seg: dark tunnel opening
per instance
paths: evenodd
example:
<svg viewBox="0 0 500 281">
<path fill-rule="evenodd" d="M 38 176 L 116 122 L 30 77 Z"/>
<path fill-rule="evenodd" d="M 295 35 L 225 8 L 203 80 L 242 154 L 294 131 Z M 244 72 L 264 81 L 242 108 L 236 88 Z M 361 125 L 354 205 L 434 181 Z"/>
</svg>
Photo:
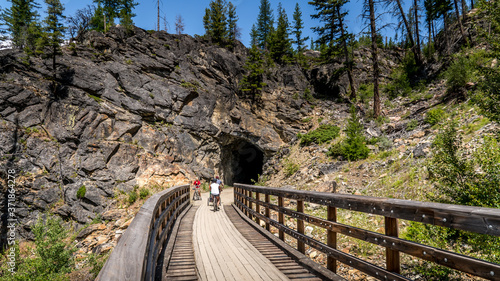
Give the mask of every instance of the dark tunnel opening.
<svg viewBox="0 0 500 281">
<path fill-rule="evenodd" d="M 233 185 L 234 183 L 253 184 L 252 180 L 257 182 L 259 174 L 260 176 L 263 172 L 264 154 L 258 147 L 246 141 L 243 140 L 226 147 L 225 155 L 227 156 L 226 161 L 225 174 L 224 179 L 226 184 Z"/>
</svg>

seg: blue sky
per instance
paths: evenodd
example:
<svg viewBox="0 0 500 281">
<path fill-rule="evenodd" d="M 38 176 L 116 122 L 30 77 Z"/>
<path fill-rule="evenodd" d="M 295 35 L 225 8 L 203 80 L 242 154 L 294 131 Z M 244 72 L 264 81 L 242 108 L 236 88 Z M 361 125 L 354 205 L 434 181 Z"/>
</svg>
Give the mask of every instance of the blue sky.
<svg viewBox="0 0 500 281">
<path fill-rule="evenodd" d="M 202 36 L 204 32 L 202 20 L 205 8 L 209 6 L 210 0 L 160 0 L 160 16 L 166 18 L 168 23 L 168 32 L 175 33 L 175 19 L 177 15 L 181 15 L 184 19 L 185 27 L 184 33 L 191 35 L 197 34 Z M 259 10 L 260 0 L 233 0 L 232 2 L 236 7 L 236 11 L 239 18 L 238 23 L 241 28 L 242 36 L 241 41 L 248 46 L 250 39 L 249 33 L 252 26 L 257 21 L 257 17 Z M 271 6 L 274 12 L 276 18 L 278 3 L 282 2 L 283 7 L 287 13 L 290 23 L 292 22 L 295 5 L 298 2 L 300 6 L 305 27 L 303 31 L 305 36 L 318 37 L 311 31 L 311 27 L 319 25 L 319 21 L 310 19 L 311 14 L 315 13 L 314 7 L 308 4 L 308 1 L 302 0 L 297 1 L 289 0 L 270 0 Z M 139 4 L 134 11 L 137 16 L 133 18 L 135 25 L 144 29 L 156 29 L 157 15 L 157 0 L 136 0 Z M 365 26 L 363 19 L 359 16 L 362 10 L 363 0 L 352 0 L 345 7 L 348 12 L 347 20 L 348 30 L 356 34 L 360 32 Z M 65 16 L 75 15 L 76 10 L 81 9 L 94 2 L 91 0 L 60 0 L 65 8 Z M 5 8 L 10 6 L 10 2 L 6 0 L 0 0 L 0 7 Z M 387 29 L 381 33 L 387 36 L 392 36 L 393 31 Z M 36 0 L 40 4 L 44 4 L 43 0 Z M 162 30 L 164 25 L 162 20 L 160 26 Z M 44 17 L 43 10 L 39 12 Z M 310 41 L 307 42 L 308 46 Z"/>
</svg>

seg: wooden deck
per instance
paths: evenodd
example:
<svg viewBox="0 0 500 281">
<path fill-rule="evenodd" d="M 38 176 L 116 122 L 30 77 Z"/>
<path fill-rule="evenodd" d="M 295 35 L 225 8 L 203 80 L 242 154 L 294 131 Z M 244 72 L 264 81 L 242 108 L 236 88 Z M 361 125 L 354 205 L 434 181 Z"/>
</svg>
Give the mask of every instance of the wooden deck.
<svg viewBox="0 0 500 281">
<path fill-rule="evenodd" d="M 193 235 L 194 250 L 197 263 L 198 274 L 199 280 L 252 280 L 289 280 L 289 278 L 282 272 L 244 237 L 234 226 L 228 217 L 224 208 L 214 213 L 212 205 L 207 206 L 207 201 L 208 193 L 202 195 L 203 201 L 195 201 L 194 205 L 200 205 L 194 218 Z M 232 190 L 225 190 L 221 199 L 224 204 L 232 203 L 233 194 Z"/>
</svg>

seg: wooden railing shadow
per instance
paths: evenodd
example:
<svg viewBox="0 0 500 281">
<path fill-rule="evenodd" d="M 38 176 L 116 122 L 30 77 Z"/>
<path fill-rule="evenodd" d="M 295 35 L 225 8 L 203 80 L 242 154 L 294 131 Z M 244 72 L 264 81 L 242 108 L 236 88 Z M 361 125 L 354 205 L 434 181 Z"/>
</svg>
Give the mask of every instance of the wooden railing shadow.
<svg viewBox="0 0 500 281">
<path fill-rule="evenodd" d="M 336 273 L 337 267 L 337 261 L 359 270 L 380 280 L 411 280 L 404 276 L 400 275 L 400 252 L 450 268 L 491 280 L 500 280 L 500 265 L 456 253 L 398 238 L 398 219 L 413 221 L 455 229 L 496 236 L 500 236 L 500 210 L 496 209 L 404 200 L 296 190 L 281 188 L 274 188 L 239 184 L 235 184 L 234 191 L 234 203 L 248 218 L 255 219 L 258 225 L 262 219 L 265 223 L 265 229 L 270 232 L 270 226 L 277 228 L 279 232 L 279 238 L 284 241 L 286 234 L 297 240 L 297 250 L 305 254 L 305 244 L 327 255 L 327 268 Z M 341 251 L 337 247 L 337 233 L 341 234 L 384 247 L 386 251 L 386 267 L 384 268 Z M 383 216 L 385 220 L 385 234 L 370 231 L 343 224 L 337 222 L 337 208 Z M 327 242 L 324 243 L 304 234 L 304 226 L 305 222 L 327 230 Z M 321 218 L 304 213 L 304 202 L 308 202 L 326 206 L 328 210 L 327 219 Z M 297 219 L 296 230 L 288 227 L 284 223 L 284 215 Z M 292 210 L 284 206 L 284 198 L 296 200 L 296 210 Z M 270 210 L 277 212 L 278 221 L 271 219 Z M 271 196 L 277 197 L 277 205 L 271 203 Z M 265 196 L 262 202 L 261 195 Z"/>
<path fill-rule="evenodd" d="M 189 185 L 184 185 L 173 187 L 153 195 L 146 201 L 137 214 L 128 228 L 119 240 L 116 246 L 105 264 L 101 270 L 96 280 L 108 281 L 115 280 L 119 281 L 132 280 L 155 280 L 155 273 L 158 257 L 170 236 L 174 224 L 179 216 L 185 213 L 190 206 L 190 194 Z"/>
</svg>

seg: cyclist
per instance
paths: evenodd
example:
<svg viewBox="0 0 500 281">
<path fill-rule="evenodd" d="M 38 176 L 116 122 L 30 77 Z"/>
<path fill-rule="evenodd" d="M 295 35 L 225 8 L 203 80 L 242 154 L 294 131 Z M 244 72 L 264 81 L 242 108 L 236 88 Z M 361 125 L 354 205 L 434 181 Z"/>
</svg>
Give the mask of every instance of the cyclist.
<svg viewBox="0 0 500 281">
<path fill-rule="evenodd" d="M 220 187 L 220 191 L 222 191 L 224 186 L 222 182 L 219 178 L 219 176 L 216 176 L 215 178 L 217 185 L 218 183 Z"/>
<path fill-rule="evenodd" d="M 213 181 L 212 179 L 212 183 L 210 186 L 211 195 L 213 196 L 214 211 L 216 211 L 219 209 L 220 197 L 220 186 L 217 182 L 215 178 Z"/>
<path fill-rule="evenodd" d="M 195 193 L 193 196 L 193 200 L 201 200 L 200 185 L 201 184 L 199 180 L 197 178 L 193 183 L 194 187 L 193 189 Z"/>
</svg>

